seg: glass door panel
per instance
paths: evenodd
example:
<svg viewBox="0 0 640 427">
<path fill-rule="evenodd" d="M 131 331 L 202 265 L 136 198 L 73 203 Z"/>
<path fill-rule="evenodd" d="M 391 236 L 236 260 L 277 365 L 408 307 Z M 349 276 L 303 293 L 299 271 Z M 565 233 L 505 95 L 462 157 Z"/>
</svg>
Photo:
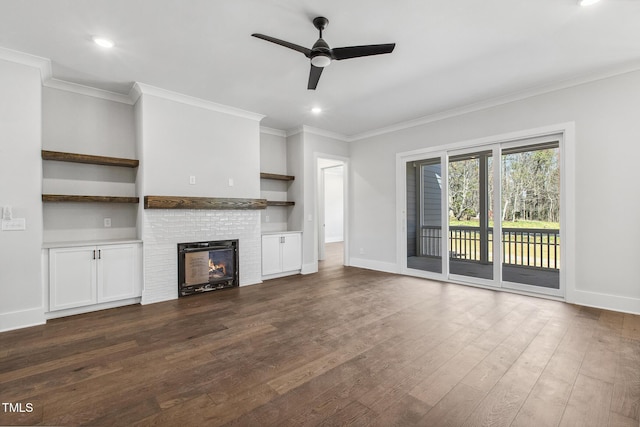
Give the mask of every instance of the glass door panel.
<svg viewBox="0 0 640 427">
<path fill-rule="evenodd" d="M 502 234 L 502 280 L 506 287 L 530 289 L 535 286 L 535 291 L 545 291 L 552 294 L 560 288 L 560 175 L 559 142 L 551 142 L 503 148 L 501 158 L 501 210 L 500 215 Z"/>
<path fill-rule="evenodd" d="M 492 217 L 493 185 L 493 161 L 492 151 L 488 150 L 450 156 L 448 166 L 448 189 L 449 233 L 448 237 L 449 259 L 449 273 L 453 275 L 462 276 L 476 280 L 492 281 L 494 277 L 493 258 L 493 223 Z"/>
<path fill-rule="evenodd" d="M 442 238 L 442 166 L 441 157 L 407 163 L 407 180 L 406 184 L 407 192 L 407 267 L 409 268 L 441 274 L 443 269 L 442 256 L 443 243 Z"/>
</svg>

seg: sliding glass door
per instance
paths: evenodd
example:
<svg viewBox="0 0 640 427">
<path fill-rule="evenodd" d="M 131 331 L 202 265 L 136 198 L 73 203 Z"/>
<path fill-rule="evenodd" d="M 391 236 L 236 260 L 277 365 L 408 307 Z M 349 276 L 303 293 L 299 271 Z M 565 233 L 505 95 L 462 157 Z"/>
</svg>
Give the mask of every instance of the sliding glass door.
<svg viewBox="0 0 640 427">
<path fill-rule="evenodd" d="M 456 152 L 449 154 L 448 167 L 448 186 L 449 272 L 451 277 L 466 280 L 470 278 L 475 282 L 493 285 L 494 273 L 493 262 L 494 258 L 493 249 L 493 222 L 491 218 L 493 195 L 493 154 L 491 150 L 485 150 L 462 153 Z"/>
<path fill-rule="evenodd" d="M 435 152 L 431 156 L 407 161 L 406 165 L 406 268 L 421 276 L 494 287 L 499 287 L 553 295 L 562 295 L 560 276 L 560 213 L 561 206 L 560 135 L 489 144 L 474 148 Z"/>
<path fill-rule="evenodd" d="M 443 250 L 442 217 L 442 157 L 435 157 L 408 163 L 406 171 L 407 205 L 407 267 L 413 269 L 440 274 L 443 270 L 442 254 Z"/>
<path fill-rule="evenodd" d="M 503 147 L 501 153 L 501 202 L 500 217 L 502 233 L 502 280 L 505 287 L 541 292 L 549 294 L 557 294 L 560 287 L 560 158 L 559 142 L 556 140 L 531 144 L 511 144 Z"/>
</svg>

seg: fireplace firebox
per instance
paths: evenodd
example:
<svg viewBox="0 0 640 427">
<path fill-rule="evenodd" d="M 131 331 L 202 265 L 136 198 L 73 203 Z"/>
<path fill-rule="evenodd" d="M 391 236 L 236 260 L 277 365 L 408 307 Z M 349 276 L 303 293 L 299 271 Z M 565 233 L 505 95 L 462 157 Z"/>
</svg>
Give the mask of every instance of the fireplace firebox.
<svg viewBox="0 0 640 427">
<path fill-rule="evenodd" d="M 179 297 L 215 290 L 239 286 L 238 249 L 238 240 L 224 240 L 218 241 L 183 243 L 178 244 L 178 293 Z"/>
</svg>

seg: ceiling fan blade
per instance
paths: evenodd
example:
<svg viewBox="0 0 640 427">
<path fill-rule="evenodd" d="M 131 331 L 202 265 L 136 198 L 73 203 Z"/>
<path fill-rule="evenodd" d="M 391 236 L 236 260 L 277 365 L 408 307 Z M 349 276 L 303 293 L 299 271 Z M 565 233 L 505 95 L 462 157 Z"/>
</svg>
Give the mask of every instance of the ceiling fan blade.
<svg viewBox="0 0 640 427">
<path fill-rule="evenodd" d="M 391 43 L 387 44 L 367 45 L 336 48 L 331 50 L 331 55 L 333 59 L 340 60 L 353 58 L 367 56 L 391 53 L 395 47 L 395 43 Z"/>
<path fill-rule="evenodd" d="M 324 68 L 311 65 L 311 68 L 309 76 L 308 87 L 309 90 L 315 90 L 316 88 L 321 75 Z"/>
<path fill-rule="evenodd" d="M 261 39 L 283 46 L 297 51 L 302 53 L 309 58 L 312 50 L 299 45 L 285 41 L 272 37 L 257 33 L 255 33 L 251 36 Z"/>
</svg>

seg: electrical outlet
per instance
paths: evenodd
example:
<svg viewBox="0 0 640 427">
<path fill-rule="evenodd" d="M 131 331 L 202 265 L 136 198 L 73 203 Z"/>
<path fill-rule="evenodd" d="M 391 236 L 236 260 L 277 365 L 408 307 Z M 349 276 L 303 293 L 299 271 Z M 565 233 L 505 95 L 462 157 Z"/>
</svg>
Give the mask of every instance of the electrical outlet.
<svg viewBox="0 0 640 427">
<path fill-rule="evenodd" d="M 270 217 L 271 216 L 267 215 L 265 217 L 265 222 L 268 223 L 270 222 Z"/>
<path fill-rule="evenodd" d="M 196 183 L 196 176 L 190 176 L 189 179 L 189 184 L 191 185 L 195 185 Z"/>
<path fill-rule="evenodd" d="M 233 178 L 229 178 L 228 181 L 228 186 L 232 187 L 233 185 L 234 187 L 234 180 Z"/>
<path fill-rule="evenodd" d="M 110 228 L 111 226 L 111 218 L 104 218 L 104 227 L 106 228 Z"/>
<path fill-rule="evenodd" d="M 359 254 L 362 255 L 366 252 L 365 251 L 363 247 L 362 246 L 359 250 Z"/>
</svg>

